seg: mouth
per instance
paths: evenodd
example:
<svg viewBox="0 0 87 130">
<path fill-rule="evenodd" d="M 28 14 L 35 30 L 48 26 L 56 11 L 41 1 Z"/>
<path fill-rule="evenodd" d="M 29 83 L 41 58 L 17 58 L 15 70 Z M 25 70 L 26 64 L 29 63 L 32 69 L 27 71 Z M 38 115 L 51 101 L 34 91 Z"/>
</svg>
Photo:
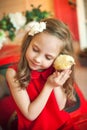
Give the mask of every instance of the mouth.
<svg viewBox="0 0 87 130">
<path fill-rule="evenodd" d="M 38 67 L 41 66 L 36 63 L 32 61 L 30 61 L 30 64 L 34 67 Z"/>
</svg>

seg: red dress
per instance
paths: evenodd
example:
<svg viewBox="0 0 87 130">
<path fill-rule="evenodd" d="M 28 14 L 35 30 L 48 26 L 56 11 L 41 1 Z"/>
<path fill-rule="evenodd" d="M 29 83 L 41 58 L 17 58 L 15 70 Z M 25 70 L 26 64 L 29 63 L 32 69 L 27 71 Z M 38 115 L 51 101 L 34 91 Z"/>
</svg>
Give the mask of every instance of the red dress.
<svg viewBox="0 0 87 130">
<path fill-rule="evenodd" d="M 16 109 L 18 116 L 18 130 L 74 130 L 74 127 L 71 121 L 70 117 L 68 113 L 62 110 L 63 111 L 60 111 L 57 103 L 55 97 L 54 93 L 52 92 L 46 104 L 46 105 L 41 113 L 37 118 L 36 120 L 32 121 L 29 120 L 25 118 L 21 112 L 20 111 L 18 107 L 16 105 Z M 52 67 L 42 72 L 32 71 L 31 74 L 31 79 L 29 84 L 26 89 L 31 101 L 31 102 L 38 96 L 44 85 L 46 81 L 48 76 L 54 72 L 52 71 L 54 71 Z"/>
</svg>

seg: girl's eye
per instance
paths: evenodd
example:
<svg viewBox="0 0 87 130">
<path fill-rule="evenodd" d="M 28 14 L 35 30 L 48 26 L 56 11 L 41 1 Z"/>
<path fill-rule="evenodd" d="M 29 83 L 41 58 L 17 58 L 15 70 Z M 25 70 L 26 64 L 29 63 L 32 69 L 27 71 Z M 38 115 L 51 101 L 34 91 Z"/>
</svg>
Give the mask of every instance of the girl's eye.
<svg viewBox="0 0 87 130">
<path fill-rule="evenodd" d="M 53 60 L 53 58 L 49 56 L 46 56 L 46 59 L 49 60 Z"/>
<path fill-rule="evenodd" d="M 34 53 L 35 52 L 39 52 L 38 48 L 34 47 L 33 48 Z"/>
</svg>

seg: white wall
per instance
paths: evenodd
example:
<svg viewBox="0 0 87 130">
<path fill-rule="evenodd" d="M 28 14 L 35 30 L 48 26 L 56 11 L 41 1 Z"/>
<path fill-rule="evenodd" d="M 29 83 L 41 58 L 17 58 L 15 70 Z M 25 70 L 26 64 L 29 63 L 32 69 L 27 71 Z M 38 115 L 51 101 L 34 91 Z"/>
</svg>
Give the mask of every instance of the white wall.
<svg viewBox="0 0 87 130">
<path fill-rule="evenodd" d="M 84 49 L 86 47 L 87 49 L 87 27 L 86 23 L 87 25 L 86 21 L 85 10 L 84 4 L 84 0 L 77 0 L 77 15 L 78 21 L 79 33 L 80 41 L 80 45 L 81 49 Z"/>
</svg>

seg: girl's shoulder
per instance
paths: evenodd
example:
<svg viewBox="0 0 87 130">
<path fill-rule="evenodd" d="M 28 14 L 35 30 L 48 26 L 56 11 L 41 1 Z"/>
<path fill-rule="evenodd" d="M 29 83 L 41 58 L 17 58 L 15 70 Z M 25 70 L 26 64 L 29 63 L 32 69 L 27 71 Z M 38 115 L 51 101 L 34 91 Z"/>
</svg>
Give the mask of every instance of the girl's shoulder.
<svg viewBox="0 0 87 130">
<path fill-rule="evenodd" d="M 17 65 L 16 64 L 14 65 L 9 66 L 6 72 L 6 79 L 8 80 L 13 79 L 16 75 L 17 69 Z"/>
<path fill-rule="evenodd" d="M 10 65 L 8 68 L 8 69 L 12 69 L 16 71 L 17 71 L 18 65 L 19 64 L 12 64 L 14 65 Z"/>
</svg>

